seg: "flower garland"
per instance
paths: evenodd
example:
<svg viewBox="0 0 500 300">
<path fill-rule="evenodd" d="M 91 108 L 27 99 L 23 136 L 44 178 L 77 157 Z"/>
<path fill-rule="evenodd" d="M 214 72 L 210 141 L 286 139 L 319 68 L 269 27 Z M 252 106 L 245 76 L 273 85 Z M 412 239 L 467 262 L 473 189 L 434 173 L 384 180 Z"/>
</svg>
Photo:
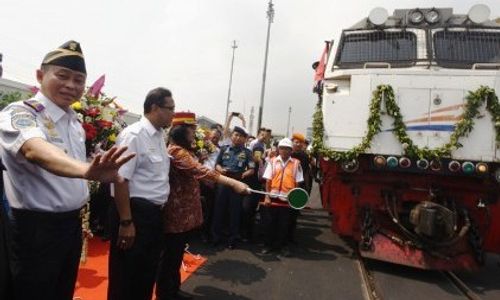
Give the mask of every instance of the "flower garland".
<svg viewBox="0 0 500 300">
<path fill-rule="evenodd" d="M 469 91 L 466 97 L 466 102 L 463 113 L 459 122 L 455 125 L 455 129 L 450 137 L 450 141 L 444 145 L 435 149 L 429 149 L 428 147 L 420 148 L 415 144 L 408 135 L 399 107 L 396 103 L 393 88 L 389 85 L 379 85 L 374 92 L 370 105 L 370 114 L 367 121 L 368 130 L 361 143 L 348 151 L 336 151 L 325 147 L 323 138 L 324 132 L 322 105 L 322 99 L 319 100 L 313 118 L 313 152 L 320 155 L 327 160 L 332 159 L 336 161 L 342 161 L 353 160 L 370 148 L 373 137 L 381 131 L 382 120 L 381 119 L 381 104 L 383 100 L 387 111 L 387 114 L 393 118 L 393 133 L 397 138 L 403 147 L 404 154 L 412 158 L 427 159 L 438 159 L 442 157 L 451 157 L 452 152 L 462 147 L 458 140 L 466 136 L 472 131 L 474 124 L 474 119 L 480 115 L 479 109 L 484 102 L 486 102 L 486 109 L 491 115 L 496 134 L 496 143 L 500 144 L 500 104 L 494 89 L 486 86 L 482 86 L 474 91 Z"/>
</svg>

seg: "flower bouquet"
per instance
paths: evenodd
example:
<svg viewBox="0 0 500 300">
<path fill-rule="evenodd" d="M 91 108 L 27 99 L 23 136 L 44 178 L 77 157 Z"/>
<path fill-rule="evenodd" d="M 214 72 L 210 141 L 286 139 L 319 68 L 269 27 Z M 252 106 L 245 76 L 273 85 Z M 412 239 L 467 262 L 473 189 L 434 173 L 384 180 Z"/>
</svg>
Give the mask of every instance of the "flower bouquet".
<svg viewBox="0 0 500 300">
<path fill-rule="evenodd" d="M 115 97 L 111 98 L 100 91 L 104 85 L 104 74 L 90 87 L 87 90 L 79 101 L 74 102 L 71 106 L 77 113 L 80 120 L 85 131 L 86 137 L 86 142 L 87 158 L 91 159 L 94 155 L 107 150 L 113 146 L 116 140 L 118 133 L 126 126 L 123 117 L 125 110 L 115 102 Z"/>
<path fill-rule="evenodd" d="M 76 112 L 81 123 L 85 131 L 86 138 L 85 142 L 87 159 L 90 160 L 96 155 L 109 149 L 113 146 L 119 133 L 126 125 L 122 117 L 126 111 L 115 102 L 115 98 L 110 98 L 100 91 L 104 85 L 105 76 L 103 74 L 92 86 L 87 89 L 82 98 L 71 105 L 72 109 Z M 88 201 L 86 205 L 81 211 L 83 239 L 81 262 L 85 264 L 88 244 L 87 239 L 93 236 L 90 226 L 90 205 Z M 91 194 L 96 193 L 99 188 L 99 182 L 89 181 L 89 189 Z"/>
<path fill-rule="evenodd" d="M 205 154 L 210 154 L 216 151 L 216 147 L 211 141 L 209 132 L 202 128 L 198 127 L 195 132 L 195 146 L 194 144 L 195 153 L 199 156 Z"/>
</svg>

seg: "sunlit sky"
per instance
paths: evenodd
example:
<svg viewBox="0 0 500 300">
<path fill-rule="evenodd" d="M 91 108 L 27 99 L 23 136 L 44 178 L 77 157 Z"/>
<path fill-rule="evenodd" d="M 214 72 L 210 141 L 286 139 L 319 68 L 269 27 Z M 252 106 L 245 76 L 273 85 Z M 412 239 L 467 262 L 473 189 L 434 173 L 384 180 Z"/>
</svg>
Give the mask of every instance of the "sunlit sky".
<svg viewBox="0 0 500 300">
<path fill-rule="evenodd" d="M 228 90 L 233 40 L 237 40 L 230 110 L 244 113 L 248 121 L 251 108 L 255 108 L 255 127 L 260 97 L 267 26 L 266 12 L 268 0 L 155 0 L 139 1 L 117 0 L 87 0 L 83 1 L 61 0 L 2 0 L 0 6 L 0 51 L 4 56 L 4 77 L 35 85 L 35 71 L 46 53 L 69 39 L 80 41 L 86 59 L 89 85 L 102 74 L 106 75 L 105 94 L 118 97 L 118 102 L 133 112 L 141 114 L 145 95 L 151 89 L 162 85 L 172 90 L 178 111 L 192 111 L 222 123 L 224 118 Z M 327 0 L 274 0 L 275 16 L 271 31 L 263 122 L 263 126 L 272 128 L 274 132 L 284 134 L 287 129 L 288 108 L 292 107 L 290 131 L 304 131 L 310 126 L 316 98 L 312 91 L 312 62 L 319 59 L 325 40 L 338 40 L 341 30 L 367 16 L 371 9 L 378 6 L 387 8 L 390 13 L 397 8 L 432 7 L 453 7 L 455 13 L 466 14 L 472 5 L 482 3 L 490 7 L 493 17 L 500 17 L 500 7 L 498 0 L 471 1 L 467 0 L 359 0 L 349 1 Z"/>
</svg>

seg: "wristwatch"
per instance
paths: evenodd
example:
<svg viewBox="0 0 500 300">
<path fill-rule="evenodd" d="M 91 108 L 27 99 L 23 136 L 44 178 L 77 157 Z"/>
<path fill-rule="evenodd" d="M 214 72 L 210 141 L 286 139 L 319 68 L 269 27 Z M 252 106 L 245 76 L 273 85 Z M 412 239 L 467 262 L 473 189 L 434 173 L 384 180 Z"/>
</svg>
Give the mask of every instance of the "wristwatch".
<svg viewBox="0 0 500 300">
<path fill-rule="evenodd" d="M 133 222 L 133 220 L 131 219 L 126 219 L 124 220 L 120 220 L 119 224 L 121 225 L 119 226 L 123 226 L 126 227 L 132 224 Z"/>
</svg>

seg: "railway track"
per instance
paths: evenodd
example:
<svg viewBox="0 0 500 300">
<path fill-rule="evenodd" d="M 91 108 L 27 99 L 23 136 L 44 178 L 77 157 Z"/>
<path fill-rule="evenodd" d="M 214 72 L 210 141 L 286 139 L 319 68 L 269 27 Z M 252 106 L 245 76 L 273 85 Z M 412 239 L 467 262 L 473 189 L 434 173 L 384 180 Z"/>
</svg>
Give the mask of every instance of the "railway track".
<svg viewBox="0 0 500 300">
<path fill-rule="evenodd" d="M 447 271 L 429 271 L 396 266 L 386 263 L 377 262 L 376 264 L 387 264 L 392 271 L 393 275 L 398 276 L 398 281 L 395 281 L 393 286 L 387 284 L 387 278 L 381 279 L 381 270 L 372 270 L 370 266 L 365 259 L 357 255 L 355 258 L 355 263 L 361 278 L 361 288 L 365 300 L 384 300 L 401 299 L 401 294 L 395 291 L 399 289 L 403 289 L 408 293 L 406 299 L 421 299 L 425 298 L 432 299 L 441 299 L 442 296 L 431 293 L 437 290 L 443 293 L 447 293 L 446 298 L 453 299 L 481 300 L 482 298 L 454 273 Z M 404 289 L 410 285 L 415 287 L 410 290 Z M 420 278 L 426 278 L 431 277 L 431 280 L 418 280 Z M 417 278 L 418 284 L 414 284 Z"/>
<path fill-rule="evenodd" d="M 356 258 L 356 265 L 358 269 L 361 278 L 362 286 L 362 292 L 365 300 L 382 300 L 381 295 L 377 286 L 376 286 L 373 274 L 370 271 L 365 264 L 364 260 L 358 254 Z"/>
<path fill-rule="evenodd" d="M 455 273 L 451 272 L 447 271 L 449 272 L 442 272 L 443 275 L 447 277 L 454 286 L 462 292 L 465 297 L 470 300 L 481 300 L 481 297 L 478 295 L 463 282 Z"/>
</svg>

